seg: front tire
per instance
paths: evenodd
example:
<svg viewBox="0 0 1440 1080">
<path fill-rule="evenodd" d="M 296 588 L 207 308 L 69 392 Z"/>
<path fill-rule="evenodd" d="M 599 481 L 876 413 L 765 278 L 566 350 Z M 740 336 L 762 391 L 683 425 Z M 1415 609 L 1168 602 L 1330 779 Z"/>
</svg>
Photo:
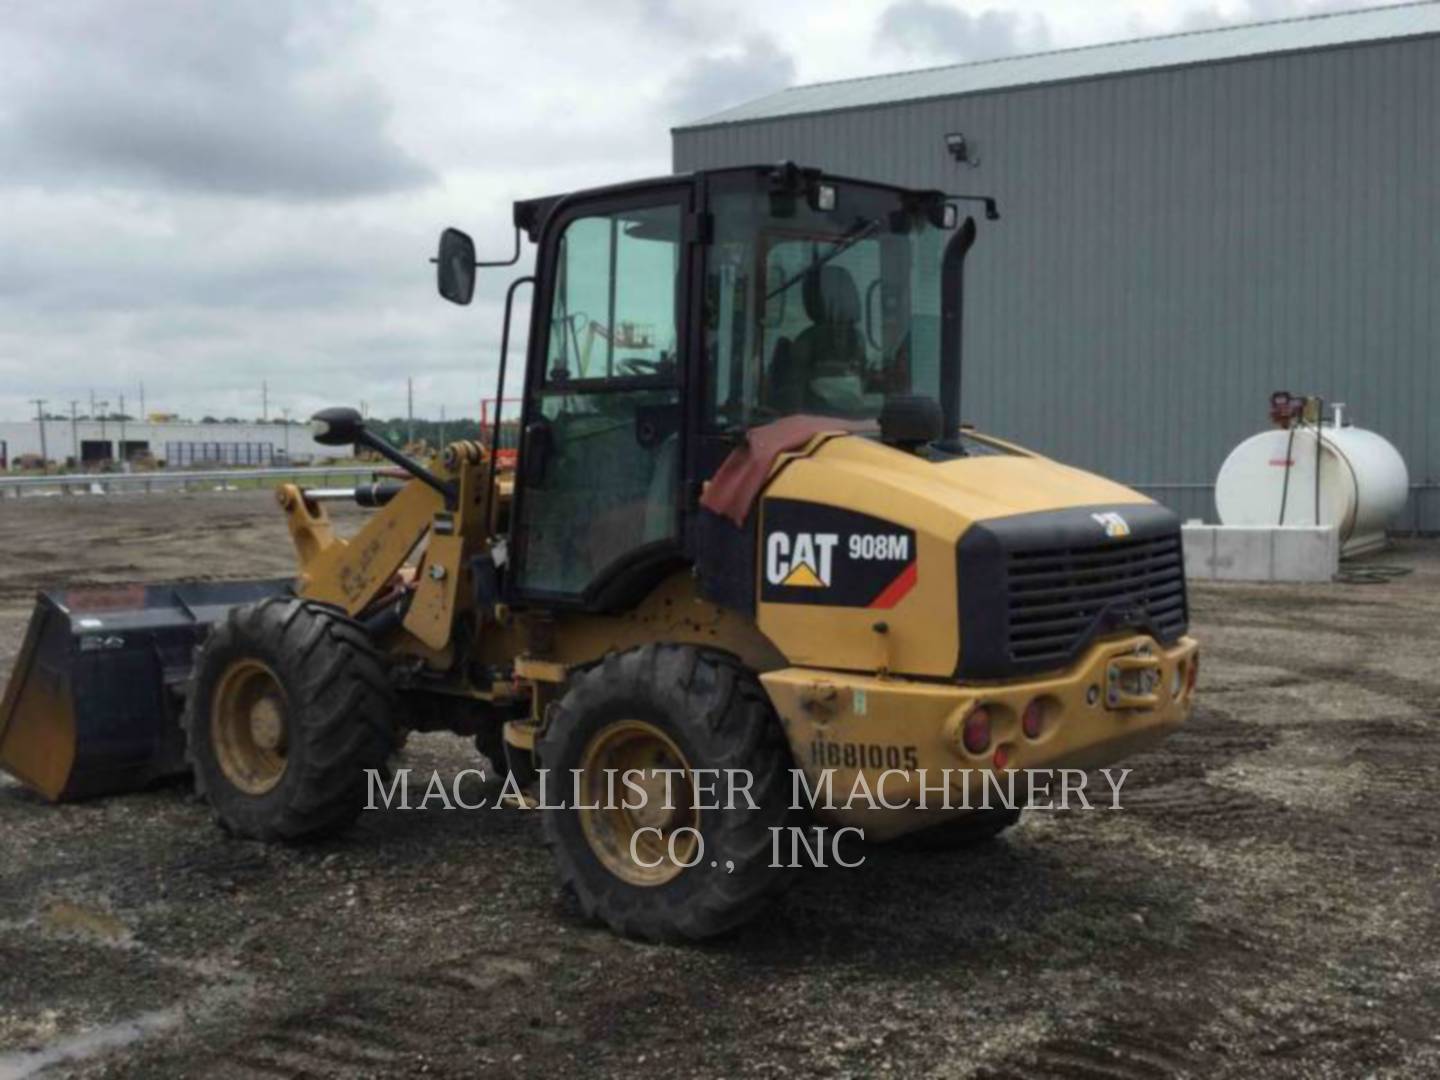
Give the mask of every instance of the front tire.
<svg viewBox="0 0 1440 1080">
<path fill-rule="evenodd" d="M 364 806 L 368 784 L 367 770 L 384 770 L 396 745 L 394 694 L 381 658 L 363 628 L 332 608 L 289 595 L 234 608 L 211 632 L 199 655 L 184 719 L 187 747 L 198 793 L 208 801 L 221 825 L 233 834 L 261 840 L 297 840 L 330 834 L 350 824 Z"/>
<path fill-rule="evenodd" d="M 613 655 L 574 676 L 553 712 L 536 750 L 553 791 L 546 802 L 566 802 L 566 808 L 544 810 L 544 830 L 562 886 L 573 893 L 586 917 L 600 919 L 625 936 L 656 941 L 696 940 L 722 933 L 749 919 L 781 885 L 783 871 L 771 865 L 772 829 L 787 824 L 789 756 L 780 723 L 756 677 L 729 654 L 687 646 L 652 645 Z M 627 767 L 644 772 L 645 806 L 628 811 L 619 803 L 641 801 L 617 779 Z M 727 776 L 741 783 L 748 774 L 754 807 L 738 791 L 734 806 L 727 802 Z M 668 811 L 659 769 L 683 770 L 672 776 Z M 615 798 L 609 798 L 605 769 L 617 769 Z M 695 770 L 719 770 L 700 774 L 707 791 L 696 792 Z"/>
</svg>

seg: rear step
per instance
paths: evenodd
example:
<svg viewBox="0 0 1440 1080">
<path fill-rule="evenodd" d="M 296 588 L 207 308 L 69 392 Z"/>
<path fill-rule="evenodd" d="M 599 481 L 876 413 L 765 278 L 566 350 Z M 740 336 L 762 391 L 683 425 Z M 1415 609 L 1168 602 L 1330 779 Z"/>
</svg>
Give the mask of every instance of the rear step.
<svg viewBox="0 0 1440 1080">
<path fill-rule="evenodd" d="M 0 707 L 0 767 L 55 802 L 137 790 L 157 780 L 187 772 L 179 717 L 195 651 L 212 625 L 234 607 L 290 590 L 291 579 L 213 582 L 83 588 L 40 593 Z"/>
</svg>

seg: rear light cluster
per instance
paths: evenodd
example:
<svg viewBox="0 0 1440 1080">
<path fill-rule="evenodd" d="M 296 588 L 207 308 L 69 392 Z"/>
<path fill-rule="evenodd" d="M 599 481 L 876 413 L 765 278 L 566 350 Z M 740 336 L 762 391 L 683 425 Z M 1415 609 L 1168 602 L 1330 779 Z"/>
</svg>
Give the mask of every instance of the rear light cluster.
<svg viewBox="0 0 1440 1080">
<path fill-rule="evenodd" d="M 983 753 L 988 749 L 991 738 L 991 719 L 989 711 L 984 706 L 978 706 L 965 719 L 963 729 L 963 742 L 966 750 L 972 754 L 978 755 Z"/>
<path fill-rule="evenodd" d="M 975 707 L 965 718 L 962 728 L 962 740 L 964 748 L 969 754 L 979 756 L 989 751 L 994 737 L 994 714 L 991 707 L 982 704 Z M 1044 699 L 1036 698 L 1028 702 L 1021 714 L 1020 727 L 1025 737 L 1032 740 L 1040 738 L 1046 731 L 1047 708 Z M 1006 746 L 1000 745 L 994 751 L 994 765 L 998 768 L 1004 768 L 1009 752 Z"/>
<path fill-rule="evenodd" d="M 1039 699 L 1034 699 L 1028 703 L 1022 715 L 1022 730 L 1027 738 L 1034 739 L 1039 737 L 1043 729 L 1044 719 L 1044 709 Z"/>
</svg>

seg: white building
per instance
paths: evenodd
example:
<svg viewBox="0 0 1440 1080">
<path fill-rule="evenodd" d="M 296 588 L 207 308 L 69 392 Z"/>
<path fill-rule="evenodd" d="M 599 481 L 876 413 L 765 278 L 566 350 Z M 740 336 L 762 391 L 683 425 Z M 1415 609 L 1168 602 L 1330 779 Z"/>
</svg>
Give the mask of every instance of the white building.
<svg viewBox="0 0 1440 1080">
<path fill-rule="evenodd" d="M 53 463 L 64 464 L 68 460 L 93 465 L 147 456 L 171 466 L 240 464 L 257 466 L 308 461 L 347 456 L 347 448 L 323 447 L 312 440 L 307 424 L 293 422 L 286 424 L 169 422 L 163 423 L 54 419 L 43 422 L 43 445 L 40 421 L 0 421 L 0 460 L 7 469 L 23 455 L 42 455 Z"/>
</svg>

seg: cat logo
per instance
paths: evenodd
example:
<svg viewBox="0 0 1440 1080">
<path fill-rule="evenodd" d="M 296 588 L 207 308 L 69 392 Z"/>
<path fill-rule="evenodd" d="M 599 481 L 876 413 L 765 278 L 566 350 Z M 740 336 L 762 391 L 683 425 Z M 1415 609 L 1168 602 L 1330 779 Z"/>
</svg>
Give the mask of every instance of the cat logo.
<svg viewBox="0 0 1440 1080">
<path fill-rule="evenodd" d="M 797 533 L 792 536 L 784 532 L 777 531 L 769 534 L 766 544 L 766 576 L 770 585 L 790 587 L 828 588 L 832 580 L 833 554 L 840 537 L 835 533 Z"/>
<path fill-rule="evenodd" d="M 1129 536 L 1131 531 L 1128 523 L 1118 512 L 1098 512 L 1090 515 L 1104 530 L 1106 535 L 1111 538 L 1121 538 Z"/>
<path fill-rule="evenodd" d="M 760 545 L 760 600 L 768 603 L 888 609 L 902 602 L 918 582 L 918 550 L 914 531 L 887 520 L 847 509 L 799 500 L 771 497 L 764 500 L 763 538 Z"/>
</svg>

